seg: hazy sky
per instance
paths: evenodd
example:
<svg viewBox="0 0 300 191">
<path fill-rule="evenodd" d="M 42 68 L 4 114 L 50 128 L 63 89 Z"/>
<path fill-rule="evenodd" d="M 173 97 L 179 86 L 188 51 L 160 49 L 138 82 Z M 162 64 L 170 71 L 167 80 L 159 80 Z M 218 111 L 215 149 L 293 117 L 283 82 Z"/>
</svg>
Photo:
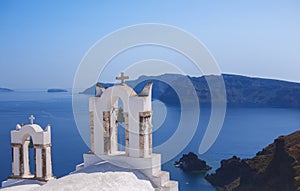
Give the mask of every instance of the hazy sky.
<svg viewBox="0 0 300 191">
<path fill-rule="evenodd" d="M 206 45 L 217 61 L 222 72 L 288 80 L 300 82 L 300 0 L 289 0 L 275 1 L 262 0 L 234 1 L 202 1 L 198 0 L 192 1 L 176 1 L 172 0 L 158 1 L 109 1 L 105 2 L 95 1 L 29 1 L 0 0 L 0 62 L 1 66 L 0 75 L 0 87 L 23 88 L 72 87 L 74 75 L 81 60 L 90 47 L 102 37 L 120 28 L 135 24 L 146 23 L 162 23 L 177 26 L 193 34 Z M 113 81 L 115 77 L 113 72 L 112 75 L 108 75 L 102 80 Z M 156 59 L 161 59 L 156 57 L 155 50 L 150 55 Z M 116 67 L 112 67 L 115 73 L 119 73 Z M 186 73 L 193 75 L 192 69 Z"/>
</svg>

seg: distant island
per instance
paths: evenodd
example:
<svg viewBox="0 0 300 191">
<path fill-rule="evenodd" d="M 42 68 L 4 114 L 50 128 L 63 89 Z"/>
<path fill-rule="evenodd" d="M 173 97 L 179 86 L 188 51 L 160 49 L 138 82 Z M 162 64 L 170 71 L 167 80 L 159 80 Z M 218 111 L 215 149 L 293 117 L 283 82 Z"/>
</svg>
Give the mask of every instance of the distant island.
<svg viewBox="0 0 300 191">
<path fill-rule="evenodd" d="M 53 89 L 48 89 L 47 92 L 49 93 L 62 92 L 68 92 L 68 90 L 64 89 L 59 89 L 55 88 Z"/>
<path fill-rule="evenodd" d="M 227 106 L 234 107 L 273 107 L 296 108 L 300 108 L 300 83 L 289 82 L 285 81 L 268 79 L 247 77 L 238 75 L 222 74 L 226 86 L 227 102 Z M 192 82 L 200 102 L 200 104 L 209 106 L 211 103 L 210 91 L 206 79 L 214 80 L 215 76 L 207 76 L 195 77 L 185 76 L 178 74 L 165 74 L 158 76 L 141 76 L 136 80 L 128 81 L 125 83 L 134 88 L 136 92 L 140 92 L 142 87 L 149 81 L 153 81 L 153 99 L 157 99 L 167 104 L 175 106 L 179 104 L 178 96 L 172 87 L 163 81 L 172 81 L 184 95 L 186 103 L 189 101 L 190 92 L 186 90 L 187 84 L 185 84 L 186 80 L 181 80 L 187 77 Z M 95 90 L 95 86 L 93 86 L 80 93 L 87 94 L 94 94 Z M 115 84 L 110 83 L 100 83 L 106 88 Z"/>
<path fill-rule="evenodd" d="M 251 191 L 255 190 L 272 191 L 291 191 L 300 190 L 300 160 L 299 162 L 300 154 L 300 131 L 298 131 L 286 136 L 281 136 L 268 146 L 261 151 L 257 153 L 255 157 L 251 159 L 241 159 L 235 156 L 229 159 L 221 161 L 221 167 L 214 173 L 206 176 L 206 179 L 214 186 L 218 188 L 218 190 L 225 191 Z"/>
<path fill-rule="evenodd" d="M 0 88 L 0 92 L 13 92 L 14 90 L 6 88 Z"/>
</svg>

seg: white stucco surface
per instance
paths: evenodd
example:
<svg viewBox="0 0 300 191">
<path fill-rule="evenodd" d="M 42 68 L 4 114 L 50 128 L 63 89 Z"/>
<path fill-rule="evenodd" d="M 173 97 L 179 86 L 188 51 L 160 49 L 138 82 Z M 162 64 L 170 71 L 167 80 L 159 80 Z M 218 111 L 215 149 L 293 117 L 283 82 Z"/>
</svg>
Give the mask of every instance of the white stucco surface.
<svg viewBox="0 0 300 191">
<path fill-rule="evenodd" d="M 50 127 L 47 127 L 47 129 L 45 132 L 39 125 L 35 124 L 29 124 L 21 127 L 20 129 L 11 131 L 11 143 L 16 143 L 23 144 L 25 139 L 29 137 L 30 135 L 32 138 L 33 144 L 50 144 L 51 142 L 51 132 Z"/>
<path fill-rule="evenodd" d="M 29 185 L 24 185 L 9 187 L 1 189 L 1 191 L 32 191 L 37 189 L 40 188 L 40 185 L 36 184 L 27 184 Z"/>
<path fill-rule="evenodd" d="M 132 172 L 99 172 L 87 173 L 81 172 L 83 173 L 77 173 L 65 176 L 59 179 L 49 181 L 49 182 L 43 185 L 34 184 L 30 184 L 10 187 L 2 189 L 0 191 L 117 191 L 115 190 L 124 191 L 154 191 L 154 189 L 149 181 L 145 180 L 138 179 Z M 96 171 L 98 169 L 93 169 Z"/>
</svg>

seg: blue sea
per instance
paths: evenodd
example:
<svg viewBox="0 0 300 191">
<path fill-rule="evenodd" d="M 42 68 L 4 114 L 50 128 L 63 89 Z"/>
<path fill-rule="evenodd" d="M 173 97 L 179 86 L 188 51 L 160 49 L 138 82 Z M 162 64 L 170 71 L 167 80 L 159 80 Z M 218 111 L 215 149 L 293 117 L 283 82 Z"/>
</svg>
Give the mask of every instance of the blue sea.
<svg viewBox="0 0 300 191">
<path fill-rule="evenodd" d="M 70 92 L 58 93 L 48 93 L 44 90 L 36 91 L 30 91 L 24 90 L 14 92 L 0 93 L 0 181 L 4 180 L 11 174 L 11 162 L 10 131 L 15 129 L 17 123 L 29 122 L 28 118 L 32 113 L 36 118 L 35 123 L 39 124 L 44 128 L 47 124 L 51 124 L 52 130 L 52 158 L 54 175 L 58 177 L 64 176 L 70 172 L 75 170 L 75 166 L 83 161 L 82 154 L 88 152 L 89 148 L 82 139 L 77 129 L 73 115 L 72 106 L 72 96 Z M 285 135 L 300 130 L 300 109 L 272 108 L 227 108 L 226 116 L 223 127 L 216 141 L 207 153 L 198 156 L 206 161 L 213 169 L 206 173 L 211 173 L 220 166 L 220 161 L 235 155 L 242 158 L 251 158 L 264 147 L 271 143 L 280 135 Z M 184 153 L 192 152 L 197 153 L 202 137 L 207 125 L 210 114 L 210 108 L 201 108 L 200 122 L 198 126 L 195 134 L 188 146 L 170 161 L 162 165 L 163 169 L 170 172 L 171 179 L 179 181 L 180 191 L 214 191 L 217 190 L 213 187 L 204 179 L 205 173 L 186 173 L 173 166 L 174 161 L 178 160 Z M 181 111 L 179 107 L 166 107 L 161 104 L 154 104 L 154 111 L 153 120 L 161 122 L 153 124 L 161 127 L 154 127 L 153 140 L 154 146 L 161 144 L 168 139 L 177 128 L 181 112 L 193 112 L 193 109 L 186 111 Z M 87 104 L 88 96 L 82 94 L 82 98 Z M 166 118 L 162 121 L 160 111 L 165 113 Z M 88 121 L 88 113 L 82 116 Z M 89 128 L 89 124 L 86 124 L 86 128 Z M 82 108 L 86 109 L 87 105 Z"/>
</svg>

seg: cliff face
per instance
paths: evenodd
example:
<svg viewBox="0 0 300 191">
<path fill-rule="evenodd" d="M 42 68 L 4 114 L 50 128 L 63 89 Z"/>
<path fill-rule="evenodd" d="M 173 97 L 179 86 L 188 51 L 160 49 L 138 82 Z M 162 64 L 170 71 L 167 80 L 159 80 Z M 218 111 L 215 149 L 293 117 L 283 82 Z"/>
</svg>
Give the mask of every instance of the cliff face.
<svg viewBox="0 0 300 191">
<path fill-rule="evenodd" d="M 300 84 L 296 83 L 277 80 L 254 78 L 236 75 L 223 74 L 223 79 L 224 79 L 227 97 L 227 105 L 235 107 L 289 107 L 300 108 Z M 136 92 L 140 92 L 147 82 L 152 81 L 153 83 L 153 98 L 160 100 L 169 105 L 179 105 L 179 100 L 177 94 L 170 84 L 165 83 L 168 82 L 172 82 L 181 94 L 181 98 L 187 103 L 189 103 L 193 91 L 189 88 L 190 86 L 187 82 L 191 83 L 194 88 L 199 100 L 202 105 L 211 105 L 211 99 L 210 90 L 206 79 L 213 81 L 220 77 L 214 76 L 190 77 L 177 74 L 165 74 L 158 76 L 142 76 L 136 80 L 125 82 L 130 86 L 134 88 Z M 81 93 L 88 94 L 94 94 L 95 90 L 95 86 L 92 86 Z M 105 88 L 114 85 L 112 84 L 102 84 Z"/>
<path fill-rule="evenodd" d="M 282 136 L 278 138 L 271 144 L 258 153 L 253 159 L 241 159 L 234 156 L 230 159 L 221 161 L 221 167 L 215 171 L 216 173 L 206 176 L 206 179 L 213 185 L 217 187 L 221 190 L 236 191 L 300 191 L 300 131 L 296 132 L 286 136 Z"/>
</svg>

